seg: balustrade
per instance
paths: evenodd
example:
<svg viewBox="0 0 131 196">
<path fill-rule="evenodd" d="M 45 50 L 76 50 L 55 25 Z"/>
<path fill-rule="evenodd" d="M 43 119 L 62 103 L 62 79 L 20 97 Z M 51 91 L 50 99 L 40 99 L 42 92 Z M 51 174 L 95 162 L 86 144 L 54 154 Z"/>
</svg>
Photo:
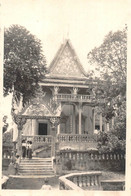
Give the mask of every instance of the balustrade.
<svg viewBox="0 0 131 196">
<path fill-rule="evenodd" d="M 62 160 L 67 159 L 74 160 L 78 160 L 80 161 L 89 159 L 92 160 L 96 160 L 100 161 L 104 160 L 108 161 L 106 160 L 120 160 L 125 159 L 125 158 L 123 154 L 114 154 L 112 153 L 100 154 L 97 152 L 93 152 L 93 153 L 85 151 L 78 151 L 80 152 L 73 150 L 61 150 L 60 152 L 61 158 Z"/>
<path fill-rule="evenodd" d="M 62 101 L 60 100 L 65 101 L 74 101 L 89 102 L 94 101 L 94 97 L 91 95 L 81 95 L 67 94 L 57 94 L 56 96 L 57 100 L 58 100 Z"/>
<path fill-rule="evenodd" d="M 71 134 L 69 135 L 65 134 L 62 134 L 58 135 L 58 141 L 61 142 L 79 142 L 77 143 L 82 142 L 88 142 L 95 141 L 96 140 L 95 136 L 91 136 L 83 134 L 79 135 L 80 134 Z"/>
<path fill-rule="evenodd" d="M 59 179 L 60 185 L 60 189 L 69 190 L 84 190 L 82 189 L 87 190 L 94 189 L 94 188 L 98 190 L 101 190 L 102 189 L 100 180 L 100 176 L 103 174 L 100 172 L 93 171 L 91 172 L 75 173 L 74 173 L 60 177 Z"/>
<path fill-rule="evenodd" d="M 22 141 L 24 138 L 27 142 L 28 140 L 33 142 L 34 143 L 51 143 L 52 141 L 52 136 L 49 136 L 45 135 L 47 136 L 40 135 L 37 135 L 33 136 L 22 136 Z"/>
</svg>

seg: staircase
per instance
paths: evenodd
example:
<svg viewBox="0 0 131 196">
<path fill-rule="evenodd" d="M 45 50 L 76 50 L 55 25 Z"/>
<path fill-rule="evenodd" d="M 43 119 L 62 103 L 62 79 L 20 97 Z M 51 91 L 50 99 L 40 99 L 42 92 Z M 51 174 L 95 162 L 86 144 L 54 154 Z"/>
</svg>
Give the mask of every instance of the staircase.
<svg viewBox="0 0 131 196">
<path fill-rule="evenodd" d="M 22 159 L 19 165 L 19 174 L 25 176 L 53 176 L 55 175 L 52 167 L 52 162 L 51 158 L 42 158 L 34 157 L 31 159 Z"/>
</svg>

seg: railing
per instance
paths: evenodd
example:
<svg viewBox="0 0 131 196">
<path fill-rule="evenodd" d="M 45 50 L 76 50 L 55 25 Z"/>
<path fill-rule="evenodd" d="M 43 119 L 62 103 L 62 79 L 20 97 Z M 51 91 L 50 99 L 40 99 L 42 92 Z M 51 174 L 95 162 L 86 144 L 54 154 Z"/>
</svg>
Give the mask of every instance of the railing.
<svg viewBox="0 0 131 196">
<path fill-rule="evenodd" d="M 59 134 L 57 138 L 59 142 L 89 142 L 96 141 L 96 137 L 95 136 L 91 136 L 84 134 L 78 135 L 80 134 L 69 134 L 71 135 L 67 134 L 69 135 L 65 134 Z"/>
<path fill-rule="evenodd" d="M 70 151 L 66 150 L 61 150 L 60 152 L 61 158 L 62 160 L 66 159 L 65 160 L 69 159 L 72 160 L 70 159 L 75 160 L 83 160 L 83 161 L 88 159 L 93 160 L 99 160 L 97 161 L 104 160 L 120 160 L 125 159 L 125 155 L 124 154 L 120 154 L 110 153 L 100 154 L 96 152 L 96 154 L 94 151 L 94 153 L 86 151 L 85 152 L 83 151 L 78 151 L 80 152 L 73 150 L 75 151 L 71 150 L 72 151 L 68 150 Z"/>
<path fill-rule="evenodd" d="M 59 189 L 62 190 L 84 190 L 82 189 L 87 190 L 102 190 L 100 179 L 100 176 L 103 174 L 100 172 L 95 172 L 97 171 L 94 172 L 92 171 L 90 172 L 74 173 L 60 177 L 59 178 Z"/>
<path fill-rule="evenodd" d="M 76 101 L 87 102 L 91 102 L 95 100 L 93 96 L 91 95 L 81 95 L 67 94 L 57 94 L 56 96 L 57 100 L 58 100 L 62 101 L 60 100 L 65 101 Z"/>
<path fill-rule="evenodd" d="M 56 164 L 59 164 L 59 168 L 61 166 L 62 171 L 69 171 L 76 170 L 80 171 L 99 170 L 104 170 L 106 169 L 114 171 L 124 171 L 125 169 L 125 156 L 124 154 L 110 153 L 100 154 L 96 151 L 91 151 L 94 149 L 89 149 L 87 150 L 59 150 L 61 151 L 56 154 Z"/>
<path fill-rule="evenodd" d="M 26 141 L 30 140 L 28 141 L 32 141 L 32 143 L 51 143 L 52 141 L 52 136 L 50 135 L 48 136 L 47 134 L 46 136 L 40 135 L 36 135 L 34 136 L 22 136 L 22 140 L 25 139 Z"/>
</svg>

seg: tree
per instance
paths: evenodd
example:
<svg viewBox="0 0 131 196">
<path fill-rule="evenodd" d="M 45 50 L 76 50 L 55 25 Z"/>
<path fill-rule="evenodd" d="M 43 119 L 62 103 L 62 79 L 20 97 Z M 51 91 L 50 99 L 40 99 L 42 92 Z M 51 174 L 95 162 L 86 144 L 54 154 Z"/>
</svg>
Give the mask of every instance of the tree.
<svg viewBox="0 0 131 196">
<path fill-rule="evenodd" d="M 9 125 L 7 122 L 8 117 L 5 115 L 3 118 L 3 126 L 2 130 L 3 128 L 3 133 L 6 132 L 7 129 Z"/>
<path fill-rule="evenodd" d="M 101 105 L 101 109 L 103 114 L 107 121 L 111 121 L 110 120 L 113 116 L 115 119 L 115 123 L 113 128 L 108 134 L 100 135 L 99 142 L 99 146 L 100 146 L 105 149 L 112 150 L 114 151 L 120 149 L 120 148 L 124 150 L 125 149 L 126 129 L 126 84 L 127 50 L 127 30 L 126 26 L 123 30 L 115 32 L 116 33 L 111 32 L 105 37 L 104 41 L 101 45 L 101 46 L 96 48 L 96 46 L 90 53 L 89 51 L 88 58 L 90 63 L 96 66 L 97 73 L 99 73 L 99 76 L 96 76 L 97 85 L 95 86 L 96 97 L 100 99 L 103 98 L 105 101 L 103 105 Z M 106 144 L 102 142 L 106 141 Z M 103 141 L 101 141 L 102 139 L 103 137 Z"/>
<path fill-rule="evenodd" d="M 13 92 L 13 97 L 17 103 L 18 102 L 20 101 L 21 97 L 23 98 L 23 106 L 32 98 L 35 96 L 39 85 L 39 83 L 44 76 L 46 72 L 46 63 L 45 58 L 43 54 L 41 43 L 40 41 L 25 28 L 21 26 L 17 25 L 14 25 L 5 30 L 4 35 L 4 96 L 7 96 L 8 94 Z"/>
</svg>

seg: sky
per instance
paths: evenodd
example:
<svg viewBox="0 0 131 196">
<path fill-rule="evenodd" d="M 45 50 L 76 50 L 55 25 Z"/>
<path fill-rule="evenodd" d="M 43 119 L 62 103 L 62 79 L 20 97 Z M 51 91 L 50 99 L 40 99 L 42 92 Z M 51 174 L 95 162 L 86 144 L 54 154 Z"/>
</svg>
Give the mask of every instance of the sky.
<svg viewBox="0 0 131 196">
<path fill-rule="evenodd" d="M 127 22 L 129 5 L 128 7 L 128 1 L 124 0 L 60 0 L 20 0 L 22 1 L 14 0 L 3 0 L 3 16 L 4 26 L 8 27 L 13 24 L 18 24 L 23 26 L 27 28 L 31 33 L 35 35 L 42 41 L 43 49 L 44 53 L 46 57 L 48 66 L 54 57 L 58 49 L 65 39 L 69 38 L 82 64 L 86 71 L 88 70 L 89 66 L 87 59 L 88 52 L 92 50 L 95 46 L 99 46 L 102 42 L 105 35 L 107 35 L 109 31 L 116 31 L 123 28 Z"/>
<path fill-rule="evenodd" d="M 42 41 L 43 50 L 47 61 L 47 66 L 49 66 L 57 51 L 66 38 L 70 40 L 86 72 L 92 67 L 88 64 L 87 55 L 94 47 L 98 46 L 103 42 L 104 36 L 108 34 L 110 30 L 115 32 L 115 31 L 123 29 L 128 20 L 129 16 L 129 1 L 125 0 L 61 0 L 20 0 L 22 1 L 14 0 L 3 0 L 2 5 L 2 19 L 4 27 L 7 28 L 13 24 L 18 24 L 26 28 L 33 34 Z M 4 107 L 4 111 L 8 111 L 8 107 L 6 104 Z"/>
</svg>

